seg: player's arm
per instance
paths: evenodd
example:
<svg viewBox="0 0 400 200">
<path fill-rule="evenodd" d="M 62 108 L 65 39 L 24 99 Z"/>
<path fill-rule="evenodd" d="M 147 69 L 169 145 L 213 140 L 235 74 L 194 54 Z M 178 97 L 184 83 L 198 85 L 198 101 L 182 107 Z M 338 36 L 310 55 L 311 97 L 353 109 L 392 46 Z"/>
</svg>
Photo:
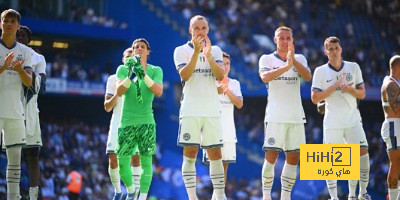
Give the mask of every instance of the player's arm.
<svg viewBox="0 0 400 200">
<path fill-rule="evenodd" d="M 199 55 L 202 48 L 201 46 L 204 39 L 202 38 L 204 37 L 197 36 L 197 37 L 192 39 L 192 43 L 194 47 L 194 51 L 189 61 L 190 62 L 185 65 L 186 66 L 180 67 L 178 69 L 179 74 L 183 81 L 188 81 L 194 72 L 198 58 Z M 183 52 L 178 52 L 175 50 L 174 54 L 178 54 Z M 174 55 L 174 57 L 177 57 L 177 55 Z"/>
<path fill-rule="evenodd" d="M 354 83 L 351 83 L 347 85 L 342 85 L 341 88 L 343 92 L 347 92 L 351 94 L 353 96 L 358 99 L 364 99 L 366 95 L 365 88 L 364 84 L 359 84 L 354 88 L 350 86 Z"/>
<path fill-rule="evenodd" d="M 161 96 L 163 92 L 162 75 L 162 70 L 160 69 L 156 69 L 155 75 L 154 75 L 153 79 L 147 75 L 147 74 L 145 71 L 144 81 L 146 85 L 152 93 L 154 93 L 155 96 L 159 97 Z"/>
<path fill-rule="evenodd" d="M 239 109 L 241 109 L 243 106 L 243 98 L 237 96 L 228 88 L 226 91 L 226 93 L 228 96 L 231 102 Z"/>
<path fill-rule="evenodd" d="M 400 114 L 400 100 L 398 99 L 400 90 L 399 89 L 397 85 L 393 82 L 391 80 L 387 86 L 385 90 L 386 90 L 386 93 L 390 108 L 397 114 Z"/>
<path fill-rule="evenodd" d="M 341 86 L 343 79 L 345 75 L 346 74 L 342 74 L 339 78 L 339 80 L 334 83 L 336 84 L 331 85 L 331 86 L 324 90 L 319 89 L 317 88 L 313 88 L 311 94 L 311 99 L 314 104 L 319 104 L 317 103 L 324 100 L 334 92 L 337 88 Z"/>
<path fill-rule="evenodd" d="M 307 82 L 311 80 L 312 78 L 312 76 L 311 71 L 300 62 L 295 59 L 294 54 L 295 51 L 293 43 L 289 44 L 289 51 L 291 51 L 291 56 L 293 60 L 293 64 L 302 78 Z"/>
<path fill-rule="evenodd" d="M 204 48 L 203 49 L 212 72 L 216 78 L 218 80 L 222 81 L 224 77 L 224 74 L 225 70 L 223 64 L 224 63 L 217 63 L 212 56 L 211 53 L 212 48 L 210 39 L 207 36 L 205 39 L 206 44 Z"/>
<path fill-rule="evenodd" d="M 119 98 L 117 94 L 111 95 L 112 94 L 107 94 L 105 95 L 104 108 L 106 112 L 109 112 L 114 108 L 118 101 L 118 97 Z"/>
<path fill-rule="evenodd" d="M 120 97 L 124 94 L 126 93 L 126 92 L 129 88 L 131 84 L 131 80 L 128 78 L 127 78 L 123 80 L 118 80 L 116 85 L 117 85 L 116 89 L 117 91 L 116 93 L 118 97 Z"/>
<path fill-rule="evenodd" d="M 293 66 L 293 58 L 289 55 L 291 55 L 291 51 L 288 51 L 287 57 L 287 61 L 288 61 L 286 65 L 282 67 L 275 69 L 265 70 L 261 70 L 259 71 L 259 75 L 263 82 L 266 83 L 270 82 L 271 81 L 280 76 L 287 71 Z"/>
<path fill-rule="evenodd" d="M 14 69 L 19 75 L 23 84 L 27 87 L 30 87 L 32 84 L 32 69 L 29 67 L 23 67 L 25 60 L 20 61 L 16 61 L 12 62 L 12 64 L 14 67 Z"/>
</svg>

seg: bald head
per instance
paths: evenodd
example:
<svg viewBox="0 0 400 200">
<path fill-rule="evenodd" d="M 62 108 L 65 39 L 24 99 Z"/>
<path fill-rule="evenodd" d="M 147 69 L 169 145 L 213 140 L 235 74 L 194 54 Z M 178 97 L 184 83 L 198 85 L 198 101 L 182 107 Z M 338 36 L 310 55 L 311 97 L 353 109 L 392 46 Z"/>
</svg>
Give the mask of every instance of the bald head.
<svg viewBox="0 0 400 200">
<path fill-rule="evenodd" d="M 396 55 L 392 57 L 389 62 L 390 68 L 392 71 L 396 66 L 400 65 L 400 56 L 398 55 Z"/>
<path fill-rule="evenodd" d="M 197 16 L 192 17 L 190 21 L 190 27 L 193 27 L 193 24 L 198 20 L 205 20 L 205 21 L 207 24 L 208 27 L 208 21 L 205 17 L 200 15 L 195 15 Z"/>
</svg>

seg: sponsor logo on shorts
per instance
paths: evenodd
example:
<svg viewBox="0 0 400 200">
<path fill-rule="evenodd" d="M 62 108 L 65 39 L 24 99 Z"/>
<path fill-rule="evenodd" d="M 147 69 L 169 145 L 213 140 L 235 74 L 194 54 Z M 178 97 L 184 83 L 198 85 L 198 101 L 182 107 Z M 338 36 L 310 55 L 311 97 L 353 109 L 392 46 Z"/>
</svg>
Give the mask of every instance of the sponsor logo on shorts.
<svg viewBox="0 0 400 200">
<path fill-rule="evenodd" d="M 275 139 L 273 138 L 269 138 L 268 141 L 269 146 L 270 145 L 274 145 L 275 143 Z"/>
<path fill-rule="evenodd" d="M 186 142 L 187 141 L 190 140 L 190 136 L 191 137 L 189 133 L 184 133 L 183 138 Z"/>
</svg>

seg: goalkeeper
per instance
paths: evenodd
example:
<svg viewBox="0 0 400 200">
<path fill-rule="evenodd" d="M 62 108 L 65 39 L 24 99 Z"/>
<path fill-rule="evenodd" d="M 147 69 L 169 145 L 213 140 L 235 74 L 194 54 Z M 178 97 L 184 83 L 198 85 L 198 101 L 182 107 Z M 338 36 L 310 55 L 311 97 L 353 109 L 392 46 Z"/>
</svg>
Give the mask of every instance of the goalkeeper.
<svg viewBox="0 0 400 200">
<path fill-rule="evenodd" d="M 163 80 L 163 73 L 161 68 L 147 63 L 147 60 L 150 53 L 150 46 L 147 40 L 140 38 L 133 41 L 132 48 L 134 57 L 126 59 L 125 65 L 119 66 L 117 70 L 117 95 L 123 97 L 123 103 L 121 121 L 118 130 L 118 140 L 117 151 L 120 176 L 128 191 L 127 200 L 133 200 L 135 195 L 135 187 L 132 181 L 132 172 L 130 168 L 130 158 L 136 151 L 137 147 L 139 150 L 140 160 L 142 168 L 142 172 L 140 180 L 140 193 L 139 200 L 146 200 L 152 178 L 152 157 L 155 153 L 156 143 L 156 131 L 155 122 L 153 114 L 152 103 L 155 95 L 158 97 L 162 95 L 163 89 L 162 78 Z"/>
</svg>

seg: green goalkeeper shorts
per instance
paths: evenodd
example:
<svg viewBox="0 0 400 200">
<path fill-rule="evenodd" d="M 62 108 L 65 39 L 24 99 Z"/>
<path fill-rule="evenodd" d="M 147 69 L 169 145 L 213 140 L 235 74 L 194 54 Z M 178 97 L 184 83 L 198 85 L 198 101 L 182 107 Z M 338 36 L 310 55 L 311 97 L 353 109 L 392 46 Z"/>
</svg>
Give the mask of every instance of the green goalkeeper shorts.
<svg viewBox="0 0 400 200">
<path fill-rule="evenodd" d="M 155 124 L 139 124 L 141 125 L 136 125 L 123 127 L 118 129 L 118 140 L 117 151 L 116 151 L 118 155 L 126 156 L 130 156 L 136 154 L 136 148 L 140 149 L 139 150 L 139 155 L 154 155 L 156 146 L 156 131 Z"/>
</svg>

